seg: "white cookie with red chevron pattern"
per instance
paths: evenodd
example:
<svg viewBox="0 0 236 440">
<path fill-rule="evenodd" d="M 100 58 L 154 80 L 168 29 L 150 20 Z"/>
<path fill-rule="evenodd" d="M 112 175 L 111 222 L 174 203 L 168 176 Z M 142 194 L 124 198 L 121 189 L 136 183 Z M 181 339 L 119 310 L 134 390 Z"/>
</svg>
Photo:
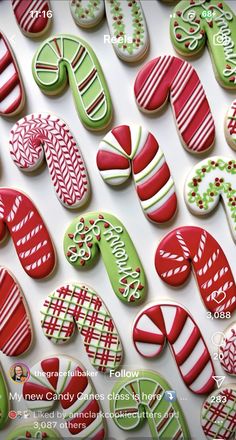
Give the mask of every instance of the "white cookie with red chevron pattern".
<svg viewBox="0 0 236 440">
<path fill-rule="evenodd" d="M 231 104 L 228 109 L 225 118 L 224 128 L 225 136 L 227 142 L 230 147 L 234 150 L 236 150 L 236 98 Z"/>
<path fill-rule="evenodd" d="M 77 143 L 70 131 L 66 123 L 55 115 L 51 115 L 46 113 L 35 113 L 24 117 L 17 122 L 11 130 L 10 147 L 11 156 L 17 167 L 24 171 L 33 171 L 39 168 L 45 156 L 52 182 L 57 196 L 60 202 L 67 208 L 75 209 L 82 206 L 87 202 L 90 192 L 90 187 L 88 175 L 83 158 Z"/>
<path fill-rule="evenodd" d="M 224 336 L 221 341 L 219 349 L 219 358 L 221 365 L 223 368 L 229 375 L 236 376 L 236 322 L 234 322 L 223 332 Z"/>
</svg>

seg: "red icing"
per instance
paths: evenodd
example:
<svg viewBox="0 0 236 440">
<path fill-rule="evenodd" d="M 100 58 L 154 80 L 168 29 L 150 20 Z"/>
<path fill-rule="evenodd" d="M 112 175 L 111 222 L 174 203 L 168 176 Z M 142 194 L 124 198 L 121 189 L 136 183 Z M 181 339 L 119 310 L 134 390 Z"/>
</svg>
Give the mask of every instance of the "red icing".
<svg viewBox="0 0 236 440">
<path fill-rule="evenodd" d="M 39 396 L 39 400 L 45 401 L 49 401 L 53 400 L 54 393 L 53 392 L 49 387 L 46 387 L 42 385 L 34 384 L 29 381 L 24 382 L 23 391 L 23 396 L 25 400 L 32 401 L 37 400 L 34 398 L 38 395 Z M 31 394 L 35 395 L 31 400 Z"/>
<path fill-rule="evenodd" d="M 53 373 L 57 372 L 59 369 L 59 359 L 55 357 L 56 358 L 49 358 L 42 361 L 41 364 L 42 370 L 46 373 L 50 373 L 48 380 L 52 387 L 55 389 L 57 388 L 58 378 L 58 376 Z"/>
<path fill-rule="evenodd" d="M 112 129 L 112 133 L 116 138 L 119 143 L 127 154 L 130 155 L 131 151 L 131 135 L 130 131 L 129 126 L 125 125 L 121 126 L 119 126 Z"/>
<path fill-rule="evenodd" d="M 74 435 L 78 434 L 88 427 L 94 420 L 99 412 L 100 409 L 98 403 L 94 398 L 88 405 L 84 411 L 80 413 L 77 417 L 74 417 L 72 421 L 70 419 L 68 422 L 68 428 L 70 432 Z M 90 417 L 86 417 L 85 419 L 84 415 L 85 413 L 87 414 L 91 414 Z M 86 427 L 85 429 L 83 426 L 84 424 Z"/>
<path fill-rule="evenodd" d="M 73 396 L 73 400 L 65 400 L 61 399 L 61 402 L 62 408 L 66 409 L 68 408 L 78 400 L 78 396 L 84 392 L 88 384 L 88 380 L 86 376 L 81 375 L 77 377 L 75 376 L 71 377 L 71 379 L 66 388 L 64 389 L 62 394 L 67 395 L 65 394 L 70 394 L 71 398 Z M 76 372 L 81 373 L 83 372 L 81 368 L 77 367 L 75 371 L 76 374 Z"/>
<path fill-rule="evenodd" d="M 159 223 L 163 223 L 169 220 L 169 219 L 173 217 L 176 211 L 177 203 L 177 198 L 175 192 L 161 207 L 156 210 L 155 210 L 148 214 L 148 216 L 153 222 L 158 221 Z"/>
<path fill-rule="evenodd" d="M 142 171 L 151 161 L 155 156 L 159 148 L 159 147 L 158 143 L 156 139 L 152 134 L 153 133 L 148 133 L 148 136 L 146 140 L 145 144 L 143 148 L 137 155 L 133 160 L 133 172 L 136 174 Z"/>
<path fill-rule="evenodd" d="M 97 156 L 97 165 L 100 171 L 101 170 L 107 170 L 111 169 L 114 163 L 116 164 L 116 168 L 119 169 L 125 169 L 129 168 L 129 160 L 126 158 L 120 155 L 101 150 L 99 150 Z"/>
<path fill-rule="evenodd" d="M 16 0 L 11 0 L 15 16 L 18 23 L 23 32 L 30 33 L 36 35 L 44 30 L 48 24 L 49 18 L 47 17 L 47 13 L 49 10 L 49 2 L 44 0 L 40 0 L 37 3 L 37 10 L 40 11 L 40 15 L 31 17 L 31 11 L 35 11 L 35 0 L 22 0 L 19 2 Z"/>
<path fill-rule="evenodd" d="M 0 188 L 0 209 L 3 217 L 0 221 L 0 239 L 3 239 L 5 230 L 4 225 L 7 225 L 9 231 L 12 238 L 19 258 L 23 268 L 30 277 L 34 278 L 43 278 L 49 275 L 53 270 L 55 263 L 55 254 L 52 242 L 46 227 L 37 209 L 31 200 L 24 194 L 16 190 L 9 188 Z M 42 242 L 45 245 L 41 246 Z"/>
<path fill-rule="evenodd" d="M 137 188 L 137 192 L 141 200 L 145 200 L 155 195 L 155 193 L 159 191 L 163 186 L 164 185 L 162 184 L 167 182 L 170 176 L 170 171 L 168 166 L 165 162 L 162 166 L 155 174 L 142 184 L 140 184 Z"/>
</svg>

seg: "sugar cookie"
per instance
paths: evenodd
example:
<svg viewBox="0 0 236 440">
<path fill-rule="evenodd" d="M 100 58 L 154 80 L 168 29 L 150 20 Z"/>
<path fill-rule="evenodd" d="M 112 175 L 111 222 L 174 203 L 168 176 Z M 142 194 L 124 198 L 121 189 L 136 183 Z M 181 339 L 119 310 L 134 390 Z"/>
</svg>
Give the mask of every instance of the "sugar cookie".
<svg viewBox="0 0 236 440">
<path fill-rule="evenodd" d="M 48 440 L 61 440 L 62 438 L 58 432 L 54 429 L 49 428 L 45 427 L 45 422 L 46 421 L 42 422 L 43 428 L 40 426 L 37 428 L 35 427 L 36 423 L 40 425 L 40 422 L 40 421 L 34 419 L 34 422 L 31 424 L 25 424 L 17 426 L 16 428 L 9 432 L 9 433 L 6 438 L 6 440 L 25 440 L 29 439 Z"/>
<path fill-rule="evenodd" d="M 113 47 L 118 57 L 127 62 L 135 62 L 143 58 L 146 54 L 149 47 L 149 36 L 145 18 L 145 17 L 140 0 L 106 0 L 105 3 L 106 15 L 112 43 L 113 43 Z"/>
<path fill-rule="evenodd" d="M 70 7 L 71 13 L 77 25 L 83 28 L 92 28 L 96 26 L 101 21 L 104 16 L 105 9 L 104 6 L 104 0 L 70 0 Z"/>
<path fill-rule="evenodd" d="M 203 394 L 211 392 L 216 384 L 212 377 L 215 373 L 210 354 L 200 330 L 190 313 L 177 303 L 159 302 L 159 303 L 147 305 L 143 311 L 139 313 L 135 321 L 133 329 L 133 339 L 135 347 L 141 356 L 148 358 L 156 358 L 163 350 L 167 341 L 170 349 L 175 360 L 182 378 L 186 386 L 195 394 Z"/>
<path fill-rule="evenodd" d="M 0 265 L 0 313 L 1 319 L 0 342 L 0 350 L 8 356 L 19 356 L 28 350 L 31 344 L 33 336 L 28 308 L 22 292 L 18 284 L 8 270 Z"/>
<path fill-rule="evenodd" d="M 55 265 L 56 259 L 55 253 L 52 241 L 43 220 L 36 207 L 27 195 L 17 190 L 10 188 L 0 188 L 0 241 L 4 240 L 8 229 L 13 240 L 17 254 L 23 268 L 28 275 L 33 278 L 43 278 L 48 276 L 53 270 Z"/>
<path fill-rule="evenodd" d="M 206 95 L 198 75 L 194 68 L 187 62 L 173 56 L 161 56 L 150 61 L 142 67 L 136 78 L 134 86 L 134 92 L 137 104 L 139 109 L 147 113 L 152 113 L 157 112 L 163 108 L 169 97 L 175 120 L 182 144 L 189 152 L 194 154 L 206 152 L 213 146 L 215 138 L 215 130 L 214 121 Z"/>
<path fill-rule="evenodd" d="M 222 339 L 221 344 L 219 348 L 219 358 L 221 365 L 226 372 L 227 373 L 231 375 L 236 376 L 236 322 L 233 322 L 224 332 L 224 336 Z"/>
<path fill-rule="evenodd" d="M 0 73 L 1 77 L 0 92 L 0 116 L 14 116 L 19 113 L 20 113 L 24 106 L 25 102 L 25 94 L 20 72 L 14 55 L 10 46 L 10 44 L 6 37 L 0 31 Z"/>
<path fill-rule="evenodd" d="M 95 391 L 83 365 L 76 360 L 66 356 L 59 355 L 53 357 L 44 359 L 33 366 L 30 370 L 30 378 L 23 386 L 23 395 L 27 408 L 33 411 L 51 411 L 55 404 L 55 400 L 59 401 L 63 411 L 63 417 L 66 421 L 68 431 L 73 435 L 78 435 L 78 438 L 82 438 L 97 439 L 101 440 L 105 438 L 105 430 L 99 400 L 95 398 Z"/>
<path fill-rule="evenodd" d="M 214 313 L 223 311 L 233 313 L 236 308 L 236 288 L 234 278 L 230 266 L 222 249 L 216 240 L 205 230 L 201 228 L 193 226 L 184 226 L 175 229 L 165 236 L 160 243 L 157 249 L 155 257 L 155 263 L 156 271 L 163 281 L 172 286 L 180 286 L 187 280 L 191 273 L 191 266 L 193 267 L 194 273 L 202 299 L 207 309 Z"/>
<path fill-rule="evenodd" d="M 207 44 L 211 57 L 216 78 L 220 85 L 225 88 L 236 90 L 236 17 L 226 2 L 215 0 L 181 0 L 176 6 L 171 16 L 170 27 L 171 40 L 173 45 L 177 52 L 184 56 L 193 57 L 205 48 L 203 47 Z"/>
<path fill-rule="evenodd" d="M 227 384 L 211 394 L 208 397 L 203 404 L 201 412 L 201 422 L 202 428 L 206 438 L 211 440 L 212 439 L 219 440 L 217 439 L 228 440 L 234 440 L 235 436 L 236 428 L 236 388 L 235 384 Z"/>
<path fill-rule="evenodd" d="M 10 151 L 12 158 L 17 166 L 24 171 L 32 171 L 40 167 L 45 155 L 51 179 L 57 196 L 60 202 L 68 208 L 77 208 L 83 205 L 87 202 L 90 191 L 90 186 L 87 172 L 85 164 L 78 146 L 68 127 L 63 120 L 55 116 L 45 113 L 31 114 L 19 120 L 13 127 L 11 131 L 10 146 Z"/>
<path fill-rule="evenodd" d="M 177 207 L 177 201 L 173 179 L 163 153 L 154 135 L 142 127 L 137 125 L 122 125 L 113 128 L 103 139 L 100 144 L 97 156 L 97 165 L 102 177 L 108 184 L 116 186 L 125 182 L 132 173 L 135 183 L 137 193 L 144 213 L 149 220 L 158 223 L 162 223 L 171 219 L 175 214 Z"/>
<path fill-rule="evenodd" d="M 82 338 L 85 349 L 93 367 L 104 373 L 115 370 L 120 366 L 123 356 L 122 344 L 114 322 L 101 297 L 91 288 L 86 285 L 78 283 L 71 283 L 63 285 L 58 288 L 45 299 L 43 307 L 41 310 L 41 325 L 44 333 L 52 342 L 60 344 L 68 342 L 74 333 L 76 325 Z"/>
<path fill-rule="evenodd" d="M 216 207 L 221 199 L 223 202 L 226 214 L 231 231 L 234 240 L 236 240 L 236 189 L 235 185 L 236 161 L 232 159 L 222 156 L 214 156 L 209 158 L 205 159 L 194 166 L 188 175 L 185 184 L 184 195 L 187 206 L 194 215 L 200 215 L 200 216 L 211 213 Z"/>
<path fill-rule="evenodd" d="M 2 368 L 0 364 L 0 430 L 3 429 L 8 419 L 8 415 L 10 407 L 9 400 L 9 395 L 6 383 L 4 378 Z"/>
<path fill-rule="evenodd" d="M 232 149 L 236 150 L 236 99 L 235 99 L 230 106 L 226 114 L 224 126 L 225 137 L 228 144 Z"/>
<path fill-rule="evenodd" d="M 183 412 L 177 400 L 171 402 L 164 398 L 168 396 L 167 391 L 173 389 L 160 374 L 156 372 L 147 370 L 134 370 L 135 378 L 127 378 L 119 380 L 114 386 L 112 390 L 112 394 L 114 398 L 110 400 L 110 410 L 114 417 L 114 421 L 119 428 L 125 431 L 136 430 L 147 420 L 152 440 L 153 439 L 165 440 L 163 439 L 174 440 L 178 439 L 189 440 L 190 436 L 187 424 L 185 420 Z"/>
<path fill-rule="evenodd" d="M 23 34 L 30 37 L 38 37 L 44 34 L 48 29 L 51 23 L 52 13 L 50 9 L 50 4 L 48 0 L 11 0 L 12 5 L 14 14 L 17 22 Z"/>
<path fill-rule="evenodd" d="M 114 291 L 118 298 L 129 305 L 138 304 L 144 300 L 146 292 L 146 281 L 144 271 L 142 265 L 135 248 L 127 231 L 121 222 L 114 216 L 108 213 L 100 212 L 90 212 L 83 215 L 83 217 L 77 217 L 70 225 L 66 231 L 64 238 L 64 253 L 69 263 L 81 269 L 89 267 L 93 265 L 97 255 L 100 250 L 108 275 Z"/>
<path fill-rule="evenodd" d="M 60 93 L 65 87 L 69 81 L 76 108 L 80 118 L 85 127 L 90 130 L 102 130 L 110 123 L 112 116 L 112 106 L 109 92 L 106 81 L 99 62 L 92 48 L 83 40 L 76 36 L 60 34 L 49 38 L 41 45 L 34 57 L 32 67 L 34 79 L 42 91 L 47 94 L 56 95 Z"/>
</svg>

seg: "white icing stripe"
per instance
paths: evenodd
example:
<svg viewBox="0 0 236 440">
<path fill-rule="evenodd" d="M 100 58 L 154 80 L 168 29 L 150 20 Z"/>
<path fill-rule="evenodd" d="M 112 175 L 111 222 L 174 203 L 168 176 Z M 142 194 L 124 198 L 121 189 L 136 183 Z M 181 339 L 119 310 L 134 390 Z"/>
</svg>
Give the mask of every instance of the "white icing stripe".
<svg viewBox="0 0 236 440">
<path fill-rule="evenodd" d="M 199 339 L 199 340 L 190 354 L 183 364 L 180 366 L 180 370 L 183 375 L 184 376 L 188 375 L 195 367 L 198 363 L 199 360 L 204 353 L 206 349 L 202 339 Z"/>
<path fill-rule="evenodd" d="M 118 185 L 120 184 L 120 179 L 123 183 L 123 179 L 129 177 L 131 172 L 131 168 L 125 170 L 123 169 L 114 169 L 110 170 L 100 171 L 100 173 L 105 181 L 107 180 L 109 184 Z"/>
<path fill-rule="evenodd" d="M 26 270 L 33 270 L 37 269 L 46 262 L 47 262 L 50 257 L 51 257 L 51 253 L 49 253 L 44 255 L 33 263 L 26 266 Z"/>
<path fill-rule="evenodd" d="M 4 38 L 0 38 L 0 60 L 7 54 L 8 50 L 6 45 L 3 39 Z"/>
<path fill-rule="evenodd" d="M 169 190 L 166 195 L 159 200 L 153 205 L 148 208 L 145 209 L 145 213 L 148 215 L 150 215 L 160 208 L 171 198 L 174 193 L 175 195 L 175 189 L 173 185 Z"/>
<path fill-rule="evenodd" d="M 204 127 L 200 127 L 198 131 L 199 132 L 201 133 L 198 138 L 198 140 L 193 148 L 193 150 L 199 150 L 205 143 L 208 138 L 209 138 L 209 134 L 214 132 L 214 122 L 212 118 L 211 114 L 208 115 L 210 116 L 206 118 L 207 123 L 204 123 Z"/>
<path fill-rule="evenodd" d="M 10 356 L 10 353 L 14 353 L 15 350 L 20 344 L 24 338 L 28 333 L 29 329 L 29 325 L 27 317 L 25 317 L 21 324 L 13 334 L 12 334 L 11 338 L 10 338 L 2 349 L 3 352 L 9 352 L 9 354 Z"/>
<path fill-rule="evenodd" d="M 160 81 L 160 76 L 162 77 L 165 75 L 166 71 L 171 63 L 171 58 L 172 57 L 168 56 L 162 58 L 158 60 L 157 64 L 151 73 L 141 89 L 137 97 L 137 102 L 138 102 L 140 106 L 145 107 L 145 100 L 149 100 L 149 98 L 150 94 L 155 92 L 155 89 Z"/>
<path fill-rule="evenodd" d="M 163 165 L 158 162 L 164 157 L 163 153 L 160 148 L 159 149 L 154 157 L 144 169 L 140 172 L 134 175 L 135 182 L 138 184 L 147 174 L 149 175 L 148 177 L 150 178 L 150 174 L 149 174 L 155 167 L 155 172 Z"/>
<path fill-rule="evenodd" d="M 160 307 L 164 320 L 167 337 L 172 330 L 174 328 L 177 310 L 177 308 L 176 307 L 172 307 L 168 305 L 161 305 Z"/>
<path fill-rule="evenodd" d="M 20 205 L 22 201 L 22 196 L 18 196 L 16 197 L 10 212 L 8 215 L 6 220 L 9 222 L 12 222 L 14 220 L 15 216 L 16 215 Z"/>
<path fill-rule="evenodd" d="M 140 174 L 143 173 L 143 176 L 137 183 L 136 178 L 137 174 L 135 175 L 134 173 L 134 180 L 137 186 L 142 185 L 152 178 L 162 167 L 166 162 L 165 159 L 164 155 L 161 150 L 159 149 L 158 151 L 160 150 L 160 154 L 162 153 L 162 155 L 159 161 L 155 166 L 155 161 L 154 164 L 153 169 L 150 168 L 149 170 L 148 165 L 147 166 L 145 169 L 146 170 L 141 171 Z M 151 169 L 151 172 L 150 170 Z"/>
<path fill-rule="evenodd" d="M 15 285 L 14 285 L 9 293 L 6 301 L 1 309 L 1 322 L 0 329 L 1 331 L 4 327 L 6 323 L 12 316 L 14 311 L 18 306 L 21 301 L 21 297 L 20 292 L 17 286 Z"/>
<path fill-rule="evenodd" d="M 166 72 L 171 64 L 171 57 L 167 62 L 163 68 L 163 70 L 161 69 L 156 75 L 149 87 L 146 93 L 146 99 L 143 103 L 142 105 L 145 109 L 147 107 L 152 98 L 152 97 L 155 93 L 158 86 L 162 80 L 166 73 Z"/>
<path fill-rule="evenodd" d="M 173 349 L 176 355 L 178 355 L 181 351 L 189 339 L 195 327 L 195 326 L 191 318 L 189 317 L 188 317 L 181 331 L 181 332 L 173 345 Z"/>
<path fill-rule="evenodd" d="M 13 63 L 11 62 L 3 71 L 0 75 L 0 88 L 2 87 L 15 75 L 16 71 Z M 1 56 L 0 58 L 1 60 Z"/>
<path fill-rule="evenodd" d="M 26 251 L 20 253 L 19 256 L 20 258 L 24 259 L 34 254 L 35 253 L 44 246 L 48 244 L 48 241 L 47 240 L 43 240 L 45 241 L 41 242 L 37 245 L 32 248 L 31 248 Z"/>
<path fill-rule="evenodd" d="M 13 232 L 18 231 L 33 217 L 34 213 L 33 211 L 30 211 L 19 223 L 12 227 L 12 230 Z"/>
<path fill-rule="evenodd" d="M 142 206 L 145 211 L 149 209 L 153 209 L 154 204 L 155 205 L 157 209 L 158 206 L 158 202 L 159 202 L 159 206 L 161 206 L 165 203 L 164 200 L 166 200 L 170 197 L 170 193 L 174 193 L 175 192 L 174 187 L 174 183 L 172 178 L 171 175 L 169 179 L 166 183 L 155 195 L 150 198 L 146 200 L 141 202 Z"/>
<path fill-rule="evenodd" d="M 177 76 L 173 82 L 172 89 L 172 103 L 175 103 L 179 97 L 182 93 L 188 82 L 193 72 L 193 67 L 189 64 L 185 62 L 184 62 Z"/>
<path fill-rule="evenodd" d="M 26 243 L 28 241 L 32 238 L 37 234 L 38 234 L 41 229 L 42 231 L 43 226 L 41 225 L 39 225 L 36 227 L 26 235 L 17 241 L 16 245 L 19 246 Z"/>
<path fill-rule="evenodd" d="M 189 115 L 189 110 L 192 111 L 192 109 L 194 106 L 198 97 L 198 93 L 202 91 L 203 91 L 200 82 L 197 87 L 195 89 L 193 93 L 190 97 L 187 102 L 183 107 L 180 112 L 177 118 L 176 119 L 179 124 L 183 122 L 183 119 L 186 120 L 186 115 Z"/>
<path fill-rule="evenodd" d="M 205 94 L 202 88 L 201 90 L 195 98 L 191 105 L 183 116 L 182 120 L 178 125 L 179 128 L 181 133 L 183 133 L 188 127 L 191 122 L 194 118 L 200 107 L 205 99 Z"/>
<path fill-rule="evenodd" d="M 142 356 L 151 357 L 152 357 L 156 354 L 157 354 L 162 350 L 163 346 L 158 344 L 154 344 L 141 342 L 135 342 L 135 345 L 139 353 L 141 353 Z"/>
<path fill-rule="evenodd" d="M 207 364 L 205 367 L 198 376 L 194 382 L 190 385 L 190 389 L 194 392 L 197 392 L 203 388 L 201 387 L 204 387 L 208 381 L 212 379 L 212 375 L 214 375 L 214 370 L 213 372 L 212 366 L 210 361 L 209 360 Z"/>
<path fill-rule="evenodd" d="M 17 84 L 14 88 L 0 103 L 0 111 L 1 113 L 5 113 L 8 109 L 21 95 L 21 89 L 19 85 Z"/>
</svg>

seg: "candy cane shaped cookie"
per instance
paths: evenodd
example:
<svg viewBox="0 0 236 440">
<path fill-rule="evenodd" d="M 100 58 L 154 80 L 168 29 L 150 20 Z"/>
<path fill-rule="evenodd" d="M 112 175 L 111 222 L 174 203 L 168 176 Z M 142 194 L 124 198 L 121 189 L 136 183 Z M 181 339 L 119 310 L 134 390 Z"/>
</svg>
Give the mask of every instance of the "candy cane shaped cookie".
<svg viewBox="0 0 236 440">
<path fill-rule="evenodd" d="M 150 61 L 142 67 L 136 78 L 134 86 L 134 91 L 137 104 L 140 110 L 149 113 L 156 112 L 162 109 L 170 95 L 170 100 L 180 138 L 183 145 L 189 152 L 194 154 L 205 152 L 211 148 L 214 142 L 215 136 L 215 127 L 209 104 L 204 90 L 198 75 L 194 68 L 187 62 L 173 56 L 161 56 Z"/>
<path fill-rule="evenodd" d="M 168 221 L 174 216 L 177 206 L 177 200 L 174 186 L 174 182 L 164 156 L 153 134 L 140 126 L 133 125 L 129 126 L 125 125 L 121 125 L 114 128 L 106 135 L 100 144 L 97 156 L 97 165 L 102 177 L 108 184 L 115 185 L 119 185 L 125 182 L 132 172 L 136 188 L 143 211 L 149 220 L 158 223 L 162 223 Z"/>
<path fill-rule="evenodd" d="M 236 150 L 236 99 L 235 99 L 230 106 L 227 112 L 225 119 L 224 127 L 225 137 L 227 142 L 232 149 Z"/>
<path fill-rule="evenodd" d="M 236 307 L 236 287 L 232 272 L 226 257 L 222 249 L 216 240 L 205 230 L 201 228 L 193 226 L 184 226 L 175 229 L 165 236 L 160 243 L 157 249 L 155 257 L 155 263 L 156 271 L 163 281 L 172 286 L 180 286 L 187 280 L 190 275 L 192 265 L 202 299 L 207 309 L 214 313 L 223 311 L 233 313 Z"/>
<path fill-rule="evenodd" d="M 177 400 L 172 402 L 165 400 L 165 392 L 172 389 L 165 379 L 157 373 L 153 371 L 143 370 L 134 370 L 131 377 L 119 380 L 114 386 L 111 394 L 115 396 L 110 402 L 110 411 L 114 416 L 113 420 L 120 429 L 127 431 L 138 429 L 146 419 L 147 421 L 152 439 L 165 440 L 163 439 L 174 440 L 179 439 L 186 440 L 190 438 L 188 427 L 182 410 Z"/>
<path fill-rule="evenodd" d="M 111 36 L 111 40 L 113 44 L 113 47 L 118 57 L 127 62 L 136 62 L 145 56 L 149 47 L 149 36 L 145 18 L 141 3 L 139 0 L 132 1 L 128 0 L 105 0 L 106 16 Z"/>
<path fill-rule="evenodd" d="M 45 427 L 45 422 L 39 421 L 41 420 L 34 419 L 34 423 L 30 424 L 25 424 L 17 426 L 16 428 L 9 432 L 9 433 L 6 438 L 6 440 L 25 440 L 29 439 L 48 440 L 61 440 L 62 438 L 58 432 L 54 429 L 49 428 Z M 41 425 L 42 423 L 43 427 L 42 429 Z M 37 428 L 35 427 L 38 426 Z"/>
<path fill-rule="evenodd" d="M 193 214 L 202 216 L 211 213 L 216 207 L 221 199 L 222 199 L 233 239 L 236 241 L 236 188 L 235 186 L 236 160 L 221 156 L 213 156 L 202 161 L 193 167 L 186 179 L 184 193 L 187 206 Z"/>
<path fill-rule="evenodd" d="M 146 293 L 146 283 L 145 274 L 142 265 L 130 236 L 121 222 L 114 216 L 110 214 L 102 212 L 90 212 L 81 217 L 77 217 L 70 225 L 66 231 L 64 238 L 64 252 L 68 262 L 80 269 L 91 267 L 95 261 L 99 250 L 100 250 L 108 275 L 114 291 L 118 298 L 129 305 L 138 304 L 144 300 Z"/>
<path fill-rule="evenodd" d="M 219 349 L 219 358 L 221 365 L 226 372 L 231 375 L 236 376 L 236 322 L 233 322 L 224 332 L 224 336 L 222 339 Z"/>
<path fill-rule="evenodd" d="M 72 283 L 61 286 L 47 297 L 41 310 L 41 324 L 44 334 L 53 342 L 57 344 L 66 343 L 72 336 L 76 326 L 82 337 L 84 346 L 92 365 L 100 371 L 105 373 L 118 368 L 121 363 L 123 355 L 123 351 L 122 346 L 117 329 L 111 316 L 100 296 L 91 288 L 86 285 L 76 283 Z"/>
<path fill-rule="evenodd" d="M 68 431 L 77 438 L 95 440 L 101 440 L 105 438 L 105 430 L 99 402 L 95 397 L 95 391 L 89 378 L 86 370 L 80 362 L 67 356 L 61 355 L 44 359 L 35 365 L 30 370 L 30 378 L 23 386 L 23 395 L 27 407 L 32 411 L 51 411 L 55 404 L 55 400 L 59 400 L 61 406 L 63 411 L 63 418 L 65 419 Z"/>
<path fill-rule="evenodd" d="M 3 371 L 1 365 L 0 366 L 0 430 L 3 429 L 8 419 L 8 415 L 10 407 L 9 400 L 9 395 L 6 383 L 4 378 Z"/>
<path fill-rule="evenodd" d="M 236 431 L 236 385 L 232 383 L 220 388 L 216 391 L 209 395 L 203 404 L 201 412 L 201 423 L 204 434 L 206 438 L 210 440 L 214 439 L 216 440 L 220 439 L 225 440 L 234 440 Z"/>
<path fill-rule="evenodd" d="M 25 94 L 23 85 L 19 69 L 16 60 L 9 43 L 6 37 L 0 31 L 0 116 L 14 116 L 19 113 L 20 113 L 24 106 L 25 102 Z"/>
<path fill-rule="evenodd" d="M 17 22 L 23 34 L 30 37 L 38 37 L 44 34 L 48 29 L 51 23 L 52 13 L 50 9 L 50 4 L 48 0 L 11 0 L 12 5 L 14 14 Z"/>
<path fill-rule="evenodd" d="M 212 377 L 215 373 L 210 354 L 198 326 L 188 311 L 178 304 L 174 303 L 163 302 L 152 305 L 148 305 L 136 318 L 133 329 L 133 340 L 136 349 L 141 356 L 148 358 L 152 358 L 157 356 L 163 351 L 166 341 L 168 343 L 182 378 L 186 386 L 195 394 L 204 394 L 212 391 L 215 385 L 215 383 Z"/>
<path fill-rule="evenodd" d="M 70 7 L 71 13 L 77 25 L 83 28 L 92 28 L 96 26 L 101 21 L 104 16 L 105 9 L 103 0 L 70 0 Z"/>
<path fill-rule="evenodd" d="M 83 40 L 78 37 L 70 35 L 57 35 L 50 38 L 43 42 L 35 55 L 32 66 L 34 79 L 42 91 L 47 94 L 56 95 L 60 93 L 65 87 L 68 81 L 72 92 L 76 108 L 83 124 L 90 130 L 102 130 L 110 123 L 112 116 L 112 106 L 109 91 L 99 62 L 91 47 Z"/>
<path fill-rule="evenodd" d="M 191 57 L 203 50 L 206 43 L 210 52 L 216 78 L 221 86 L 227 89 L 236 90 L 236 17 L 226 2 L 215 0 L 182 0 L 176 6 L 171 16 L 170 31 L 172 43 L 177 52 L 185 56 Z"/>
<path fill-rule="evenodd" d="M 0 188 L 0 242 L 4 239 L 7 231 L 6 226 L 7 226 L 14 243 L 17 254 L 23 268 L 28 275 L 33 278 L 42 278 L 46 277 L 53 271 L 56 260 L 53 244 L 49 234 L 41 216 L 32 201 L 23 193 L 17 190 L 10 188 Z"/>
<path fill-rule="evenodd" d="M 31 345 L 32 339 L 32 329 L 28 309 L 22 292 L 18 284 L 8 270 L 4 267 L 0 267 L 0 314 L 1 318 L 0 335 L 0 350 L 8 356 L 18 356 L 27 351 Z"/>
<path fill-rule="evenodd" d="M 76 208 L 82 206 L 88 199 L 90 188 L 87 172 L 80 150 L 68 127 L 64 121 L 55 116 L 39 113 L 41 114 L 31 114 L 23 118 L 16 123 L 11 130 L 10 151 L 12 158 L 17 166 L 24 171 L 32 171 L 40 166 L 45 155 L 49 171 L 56 194 L 60 202 L 68 208 Z"/>
</svg>

